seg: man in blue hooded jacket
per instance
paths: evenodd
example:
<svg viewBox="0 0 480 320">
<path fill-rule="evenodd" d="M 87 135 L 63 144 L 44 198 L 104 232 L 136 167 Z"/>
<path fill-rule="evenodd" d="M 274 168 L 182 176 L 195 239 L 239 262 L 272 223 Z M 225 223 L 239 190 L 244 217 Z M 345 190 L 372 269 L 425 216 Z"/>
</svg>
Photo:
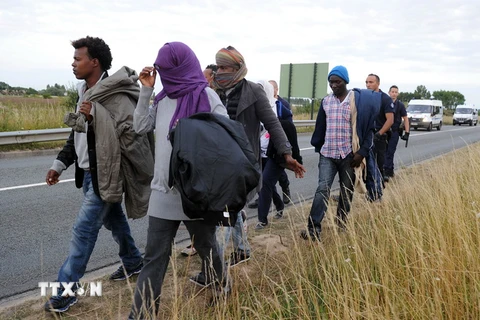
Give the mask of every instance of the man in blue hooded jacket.
<svg viewBox="0 0 480 320">
<path fill-rule="evenodd" d="M 319 170 L 318 186 L 314 198 L 308 220 L 308 229 L 301 232 L 301 237 L 305 239 L 320 240 L 321 224 L 327 210 L 331 187 L 336 174 L 339 173 L 340 187 L 340 196 L 337 211 L 336 223 L 339 227 L 344 228 L 353 197 L 353 191 L 357 181 L 361 181 L 358 176 L 372 147 L 373 141 L 374 119 L 379 110 L 380 98 L 379 94 L 369 90 L 362 90 L 358 89 L 348 90 L 346 86 L 349 82 L 348 71 L 344 66 L 335 66 L 328 75 L 328 81 L 333 93 L 323 98 L 317 117 L 315 129 L 311 139 L 311 143 L 320 157 L 318 166 Z"/>
</svg>

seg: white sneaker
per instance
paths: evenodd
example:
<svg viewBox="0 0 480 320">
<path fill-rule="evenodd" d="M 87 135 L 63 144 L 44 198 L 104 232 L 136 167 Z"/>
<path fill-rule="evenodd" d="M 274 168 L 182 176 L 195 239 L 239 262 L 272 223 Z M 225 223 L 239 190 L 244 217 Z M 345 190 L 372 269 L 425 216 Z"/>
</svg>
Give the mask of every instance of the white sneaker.
<svg viewBox="0 0 480 320">
<path fill-rule="evenodd" d="M 259 222 L 258 222 L 255 227 L 256 230 L 260 230 L 266 228 L 268 224 L 267 223 Z"/>
<path fill-rule="evenodd" d="M 196 254 L 197 254 L 197 252 L 195 248 L 190 244 L 190 245 L 185 248 L 181 251 L 181 254 L 184 256 L 192 256 Z"/>
</svg>

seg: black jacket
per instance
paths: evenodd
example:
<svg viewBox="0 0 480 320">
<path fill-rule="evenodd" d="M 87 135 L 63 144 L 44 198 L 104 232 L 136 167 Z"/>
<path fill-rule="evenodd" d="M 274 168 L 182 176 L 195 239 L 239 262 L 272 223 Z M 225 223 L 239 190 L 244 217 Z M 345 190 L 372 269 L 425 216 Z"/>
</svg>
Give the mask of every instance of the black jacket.
<svg viewBox="0 0 480 320">
<path fill-rule="evenodd" d="M 78 167 L 77 159 L 77 155 L 75 150 L 74 139 L 74 131 L 72 130 L 63 148 L 57 156 L 57 160 L 61 161 L 68 168 L 70 165 L 75 164 L 75 184 L 77 188 L 81 188 L 83 184 L 84 174 L 84 170 Z M 97 165 L 96 158 L 95 139 L 95 135 L 93 127 L 89 124 L 87 132 L 87 141 L 89 161 L 90 172 L 92 177 L 92 183 L 95 194 L 100 197 L 98 186 Z"/>
<path fill-rule="evenodd" d="M 241 123 L 216 114 L 208 113 L 198 113 L 187 118 L 180 119 L 169 139 L 174 142 L 170 163 L 170 186 L 175 186 L 181 195 L 183 210 L 190 219 L 201 218 L 216 223 L 220 222 L 231 225 L 235 222 L 235 218 L 230 216 L 233 223 L 222 220 L 225 211 L 236 216 L 243 208 L 247 200 L 247 195 L 258 186 L 260 175 L 260 166 L 258 162 Z"/>
<path fill-rule="evenodd" d="M 283 120 L 279 120 L 281 124 L 286 136 L 292 147 L 292 157 L 296 160 L 301 164 L 303 164 L 303 161 L 300 152 L 298 144 L 297 134 L 295 125 L 290 121 L 285 119 Z M 270 141 L 267 150 L 267 156 L 270 158 L 275 160 L 280 166 L 285 167 L 285 159 L 283 155 L 279 155 L 276 150 L 272 141 Z"/>
</svg>

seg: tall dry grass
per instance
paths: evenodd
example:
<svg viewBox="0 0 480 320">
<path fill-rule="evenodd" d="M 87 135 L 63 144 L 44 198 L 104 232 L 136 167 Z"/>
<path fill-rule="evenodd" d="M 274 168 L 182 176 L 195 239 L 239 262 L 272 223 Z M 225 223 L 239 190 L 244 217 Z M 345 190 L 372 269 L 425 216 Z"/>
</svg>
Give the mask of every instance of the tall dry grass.
<svg viewBox="0 0 480 320">
<path fill-rule="evenodd" d="M 59 97 L 47 99 L 37 97 L 0 96 L 0 132 L 23 130 L 31 130 L 57 128 L 66 127 L 63 123 L 64 114 L 70 111 L 65 105 L 65 97 Z"/>
<path fill-rule="evenodd" d="M 311 203 L 292 206 L 286 210 L 285 218 L 271 223 L 267 229 L 261 231 L 249 230 L 249 238 L 253 249 L 252 258 L 249 262 L 229 270 L 233 285 L 229 295 L 215 300 L 210 290 L 199 290 L 187 280 L 199 270 L 198 257 L 186 259 L 173 255 L 162 291 L 160 319 L 480 319 L 480 204 L 477 194 L 480 189 L 479 171 L 480 143 L 404 170 L 397 169 L 397 176 L 388 183 L 382 203 L 367 203 L 359 193 L 355 195 L 346 233 L 335 228 L 334 218 L 336 203 L 331 201 L 323 227 L 321 242 L 305 241 L 299 238 L 299 231 L 304 227 Z M 80 298 L 80 303 L 72 308 L 68 315 L 68 319 L 125 319 L 129 313 L 135 281 L 126 284 L 112 284 L 105 277 L 103 298 Z M 38 313 L 43 301 L 37 301 L 35 306 L 18 307 L 4 319 L 50 319 L 54 316 Z"/>
<path fill-rule="evenodd" d="M 165 319 L 414 319 L 480 319 L 480 205 L 477 194 L 480 189 L 480 180 L 477 174 L 480 170 L 480 145 L 476 144 L 425 164 L 420 164 L 397 175 L 387 187 L 383 203 L 370 204 L 356 193 L 347 232 L 339 232 L 332 221 L 337 203 L 331 203 L 324 226 L 321 243 L 306 242 L 297 237 L 309 212 L 309 205 L 288 211 L 289 222 L 284 222 L 284 229 L 273 227 L 266 232 L 277 241 L 269 246 L 261 246 L 266 237 L 259 239 L 254 257 L 248 268 L 231 270 L 235 285 L 229 300 L 218 304 L 213 308 L 205 308 L 179 293 L 164 305 Z M 253 233 L 252 243 L 258 237 L 265 236 L 265 231 Z M 284 246 L 285 250 L 275 252 L 274 246 Z"/>
</svg>

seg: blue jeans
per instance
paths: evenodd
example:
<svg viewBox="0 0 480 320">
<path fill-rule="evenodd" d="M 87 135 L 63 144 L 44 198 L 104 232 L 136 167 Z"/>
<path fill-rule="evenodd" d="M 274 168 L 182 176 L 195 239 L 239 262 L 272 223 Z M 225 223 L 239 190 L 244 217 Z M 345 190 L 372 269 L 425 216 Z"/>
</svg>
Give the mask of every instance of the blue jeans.
<svg viewBox="0 0 480 320">
<path fill-rule="evenodd" d="M 394 155 L 396 151 L 399 139 L 399 131 L 397 130 L 392 130 L 390 138 L 388 141 L 386 154 L 385 155 L 385 160 L 384 169 L 385 175 L 389 176 L 393 176 L 394 172 Z"/>
<path fill-rule="evenodd" d="M 282 173 L 285 173 L 284 169 L 276 163 L 273 159 L 269 159 L 266 163 L 264 169 L 262 173 L 262 188 L 259 194 L 258 211 L 258 220 L 263 223 L 268 223 L 268 219 L 267 219 L 271 204 L 272 198 L 277 211 L 280 211 L 284 209 L 284 204 L 279 194 L 278 194 L 275 186 L 280 177 Z"/>
<path fill-rule="evenodd" d="M 139 319 L 155 319 L 159 311 L 161 291 L 164 279 L 170 259 L 175 236 L 181 221 L 163 219 L 149 216 L 149 222 L 145 252 L 144 265 L 141 272 L 138 276 L 130 318 Z M 190 235 L 192 243 L 197 251 L 202 260 L 202 273 L 206 276 L 207 282 L 214 280 L 221 282 L 225 282 L 224 275 L 223 262 L 219 256 L 217 244 L 215 236 L 215 226 L 211 224 L 207 224 L 200 220 L 187 220 L 182 222 L 184 223 Z"/>
<path fill-rule="evenodd" d="M 73 227 L 73 234 L 70 243 L 69 254 L 66 260 L 60 269 L 58 275 L 58 282 L 78 282 L 84 275 L 86 268 L 97 239 L 99 231 L 104 223 L 111 230 L 113 238 L 119 245 L 119 255 L 125 268 L 129 269 L 138 266 L 142 259 L 141 254 L 135 245 L 134 239 L 132 238 L 129 225 L 120 203 L 108 203 L 103 201 L 95 194 L 92 183 L 91 174 L 86 171 L 84 175 L 83 187 L 84 197 L 83 202 Z"/>
<path fill-rule="evenodd" d="M 224 259 L 225 248 L 229 242 L 233 233 L 233 248 L 235 252 L 242 251 L 247 255 L 250 255 L 250 246 L 247 239 L 246 226 L 247 221 L 243 222 L 242 215 L 243 214 L 239 213 L 234 227 L 224 227 L 216 226 L 216 235 L 218 243 L 218 251 L 221 258 Z"/>
<path fill-rule="evenodd" d="M 375 159 L 374 150 L 370 150 L 369 155 L 366 159 L 367 165 L 367 171 L 366 180 L 367 198 L 369 201 L 373 201 L 380 200 L 383 195 L 383 188 L 382 184 L 383 178 L 381 173 L 378 167 Z"/>
<path fill-rule="evenodd" d="M 353 159 L 353 154 L 351 153 L 343 159 L 335 159 L 326 157 L 320 154 L 319 164 L 318 165 L 319 171 L 318 186 L 316 190 L 310 213 L 308 224 L 309 229 L 317 229 L 321 230 L 321 223 L 324 217 L 328 207 L 328 202 L 332 184 L 337 173 L 339 174 L 340 188 L 340 196 L 337 208 L 337 218 L 336 222 L 342 227 L 346 222 L 347 215 L 350 211 L 351 203 L 353 196 L 355 176 L 353 168 L 351 166 L 351 162 Z"/>
</svg>

